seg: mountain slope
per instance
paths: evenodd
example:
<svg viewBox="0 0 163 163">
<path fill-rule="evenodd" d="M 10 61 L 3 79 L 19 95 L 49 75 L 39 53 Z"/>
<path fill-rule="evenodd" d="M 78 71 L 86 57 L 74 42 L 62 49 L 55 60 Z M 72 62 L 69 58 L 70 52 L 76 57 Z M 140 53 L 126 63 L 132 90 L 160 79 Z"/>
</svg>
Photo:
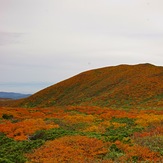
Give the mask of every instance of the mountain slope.
<svg viewBox="0 0 163 163">
<path fill-rule="evenodd" d="M 97 69 L 84 72 L 77 75 L 61 82 L 51 86 L 39 92 L 20 102 L 19 101 L 19 105 L 29 107 L 41 107 L 50 106 L 73 105 L 95 105 L 102 106 L 123 107 L 138 106 L 163 107 L 163 67 L 160 67 L 149 64 L 140 64 L 138 65 L 122 65 Z"/>
</svg>

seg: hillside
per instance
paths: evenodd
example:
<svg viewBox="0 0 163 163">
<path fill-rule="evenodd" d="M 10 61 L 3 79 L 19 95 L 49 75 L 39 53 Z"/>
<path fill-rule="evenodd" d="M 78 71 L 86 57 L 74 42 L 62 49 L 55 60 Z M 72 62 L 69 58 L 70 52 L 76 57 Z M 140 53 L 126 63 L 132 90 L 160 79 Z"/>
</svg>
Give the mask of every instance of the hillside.
<svg viewBox="0 0 163 163">
<path fill-rule="evenodd" d="M 67 105 L 79 105 L 96 106 L 119 107 L 143 106 L 146 107 L 163 107 L 163 67 L 156 66 L 149 64 L 139 64 L 137 65 L 123 65 L 108 67 L 86 71 L 68 79 L 51 86 L 39 92 L 20 102 L 19 101 L 19 106 L 32 107 L 62 106 Z"/>
<path fill-rule="evenodd" d="M 142 64 L 133 66 L 123 65 L 103 68 L 84 72 L 71 78 L 56 84 L 45 89 L 25 99 L 0 101 L 0 135 L 0 162 L 7 163 L 11 162 L 13 163 L 42 162 L 46 163 L 55 162 L 68 162 L 72 163 L 77 162 L 99 163 L 132 162 L 138 163 L 147 162 L 163 162 L 163 102 L 163 68 L 148 64 Z"/>
</svg>

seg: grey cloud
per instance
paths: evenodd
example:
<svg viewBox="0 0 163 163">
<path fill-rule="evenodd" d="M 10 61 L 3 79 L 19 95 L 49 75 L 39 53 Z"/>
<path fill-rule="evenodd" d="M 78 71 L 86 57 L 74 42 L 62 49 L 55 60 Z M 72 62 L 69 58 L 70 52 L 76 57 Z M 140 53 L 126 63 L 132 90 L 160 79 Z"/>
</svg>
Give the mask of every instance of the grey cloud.
<svg viewBox="0 0 163 163">
<path fill-rule="evenodd" d="M 19 43 L 20 43 L 20 38 L 22 37 L 23 33 L 9 32 L 0 32 L 0 45 L 12 44 Z"/>
<path fill-rule="evenodd" d="M 54 83 L 74 75 L 78 73 L 89 69 L 120 64 L 133 64 L 147 62 L 158 65 L 163 65 L 163 20 L 162 0 L 122 0 L 55 0 L 24 0 L 12 1 L 10 4 L 5 0 L 0 1 L 0 18 L 1 22 L 0 33 L 0 72 L 3 77 L 0 80 L 4 82 L 11 81 L 15 81 L 27 82 L 34 81 L 38 82 L 44 80 Z M 11 76 L 15 73 L 15 77 Z"/>
<path fill-rule="evenodd" d="M 131 34 L 127 34 L 128 37 L 133 38 L 138 38 L 142 39 L 140 38 L 147 39 L 163 39 L 163 33 L 156 33 L 158 32 L 152 33 L 146 33 L 148 32 L 140 33 L 135 33 L 137 32 Z"/>
</svg>

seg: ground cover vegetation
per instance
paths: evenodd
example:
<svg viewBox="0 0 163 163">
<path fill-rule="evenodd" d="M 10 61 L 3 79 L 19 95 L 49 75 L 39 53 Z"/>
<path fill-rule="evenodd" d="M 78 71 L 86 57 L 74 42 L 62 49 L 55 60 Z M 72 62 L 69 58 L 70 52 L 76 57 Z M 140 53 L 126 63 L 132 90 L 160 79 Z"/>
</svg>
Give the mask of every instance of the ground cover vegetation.
<svg viewBox="0 0 163 163">
<path fill-rule="evenodd" d="M 7 105 L 21 107 L 40 107 L 63 106 L 72 105 L 95 106 L 117 108 L 121 107 L 126 108 L 138 107 L 143 108 L 163 108 L 163 67 L 159 66 L 155 66 L 150 64 L 139 64 L 137 65 L 123 65 L 108 67 L 87 71 L 79 74 L 66 80 L 60 82 L 42 90 L 26 99 L 18 100 L 16 102 L 10 101 L 4 102 L 0 102 L 7 106 Z"/>
<path fill-rule="evenodd" d="M 138 65 L 122 65 L 92 70 L 80 74 L 51 86 L 27 98 L 19 100 L 4 101 L 0 101 L 0 163 L 162 163 L 163 161 L 163 71 L 163 67 L 149 64 L 140 64 Z"/>
<path fill-rule="evenodd" d="M 0 163 L 57 163 L 68 162 L 73 163 L 77 162 L 82 163 L 90 163 L 95 162 L 99 163 L 128 162 L 141 162 L 158 163 L 163 161 L 163 111 L 159 110 L 143 110 L 133 109 L 129 110 L 119 109 L 113 109 L 104 107 L 90 106 L 67 106 L 63 107 L 33 108 L 20 108 L 0 107 Z"/>
</svg>

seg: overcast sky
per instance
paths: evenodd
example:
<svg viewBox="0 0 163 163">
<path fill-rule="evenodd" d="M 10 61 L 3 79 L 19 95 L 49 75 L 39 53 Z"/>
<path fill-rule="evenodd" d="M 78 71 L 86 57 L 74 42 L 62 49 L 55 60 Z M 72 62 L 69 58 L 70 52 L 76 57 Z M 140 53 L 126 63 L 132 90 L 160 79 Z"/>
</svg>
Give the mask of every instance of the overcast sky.
<svg viewBox="0 0 163 163">
<path fill-rule="evenodd" d="M 124 64 L 150 63 L 163 66 L 163 0 L 0 0 L 0 87 L 0 91 L 11 91 L 27 93 L 33 93 L 45 87 L 75 75 L 83 71 L 96 68 L 115 65 Z"/>
</svg>

